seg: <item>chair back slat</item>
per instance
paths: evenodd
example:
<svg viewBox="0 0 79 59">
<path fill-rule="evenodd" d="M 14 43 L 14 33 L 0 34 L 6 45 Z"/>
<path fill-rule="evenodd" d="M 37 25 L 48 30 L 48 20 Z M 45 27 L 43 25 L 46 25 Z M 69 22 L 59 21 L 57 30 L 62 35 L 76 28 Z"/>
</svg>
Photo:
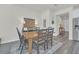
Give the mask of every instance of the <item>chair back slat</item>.
<svg viewBox="0 0 79 59">
<path fill-rule="evenodd" d="M 46 33 L 47 30 L 45 29 L 42 29 L 38 30 L 38 39 L 40 40 L 44 40 L 46 37 L 47 36 Z"/>
<path fill-rule="evenodd" d="M 48 28 L 47 32 L 47 36 L 50 37 L 52 37 L 53 36 L 54 28 Z"/>
</svg>

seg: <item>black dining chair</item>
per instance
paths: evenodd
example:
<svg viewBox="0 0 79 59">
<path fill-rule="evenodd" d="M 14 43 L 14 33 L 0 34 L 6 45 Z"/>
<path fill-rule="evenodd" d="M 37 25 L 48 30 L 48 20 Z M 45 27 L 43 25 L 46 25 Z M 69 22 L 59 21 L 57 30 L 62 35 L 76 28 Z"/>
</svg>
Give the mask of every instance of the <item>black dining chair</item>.
<svg viewBox="0 0 79 59">
<path fill-rule="evenodd" d="M 42 44 L 44 46 L 44 50 L 47 50 L 45 48 L 45 44 L 47 37 L 46 39 L 47 35 L 46 37 L 46 31 L 48 30 L 45 29 L 41 30 L 43 29 L 39 29 L 37 30 L 38 36 L 33 39 L 36 39 L 32 42 L 37 46 L 37 54 L 41 53 L 39 52 L 39 48 Z"/>
<path fill-rule="evenodd" d="M 54 28 L 50 28 L 50 26 L 47 30 L 47 50 L 48 48 L 48 44 L 50 40 L 51 44 L 50 42 L 52 48 L 53 43 L 53 36 Z"/>
<path fill-rule="evenodd" d="M 17 32 L 20 40 L 20 44 L 18 50 L 20 50 L 20 55 L 23 51 L 23 48 L 26 47 L 26 42 L 24 36 L 22 35 L 21 34 L 18 28 L 16 27 Z"/>
</svg>

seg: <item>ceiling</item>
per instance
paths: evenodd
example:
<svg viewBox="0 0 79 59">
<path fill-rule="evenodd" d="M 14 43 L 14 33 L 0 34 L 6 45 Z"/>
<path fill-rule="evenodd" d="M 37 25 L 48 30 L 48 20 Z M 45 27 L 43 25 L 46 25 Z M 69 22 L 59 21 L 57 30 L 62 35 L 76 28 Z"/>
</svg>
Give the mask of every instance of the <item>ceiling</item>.
<svg viewBox="0 0 79 59">
<path fill-rule="evenodd" d="M 50 9 L 54 11 L 64 8 L 70 7 L 75 5 L 77 4 L 14 4 L 13 6 L 21 7 L 28 8 L 26 9 L 38 12 L 42 12 L 48 9 Z"/>
</svg>

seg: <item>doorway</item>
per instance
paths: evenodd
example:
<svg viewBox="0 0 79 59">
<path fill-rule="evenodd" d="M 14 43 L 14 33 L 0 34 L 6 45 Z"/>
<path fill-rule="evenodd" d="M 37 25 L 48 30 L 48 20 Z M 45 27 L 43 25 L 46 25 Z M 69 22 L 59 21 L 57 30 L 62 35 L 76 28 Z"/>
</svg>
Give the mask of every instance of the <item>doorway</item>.
<svg viewBox="0 0 79 59">
<path fill-rule="evenodd" d="M 56 16 L 57 20 L 56 18 L 57 21 L 57 25 L 58 29 L 57 27 L 58 31 L 61 24 L 62 27 L 64 27 L 65 34 L 66 32 L 69 37 L 69 13 L 68 12 L 66 13 L 60 14 Z"/>
</svg>

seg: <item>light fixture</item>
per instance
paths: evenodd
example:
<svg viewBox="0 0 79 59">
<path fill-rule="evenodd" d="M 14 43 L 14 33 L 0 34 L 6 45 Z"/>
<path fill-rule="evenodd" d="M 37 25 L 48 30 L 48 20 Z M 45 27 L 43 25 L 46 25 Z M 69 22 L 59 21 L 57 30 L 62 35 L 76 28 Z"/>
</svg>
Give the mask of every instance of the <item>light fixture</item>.
<svg viewBox="0 0 79 59">
<path fill-rule="evenodd" d="M 35 25 L 37 28 L 38 24 L 38 21 L 36 19 L 35 21 Z"/>
</svg>

